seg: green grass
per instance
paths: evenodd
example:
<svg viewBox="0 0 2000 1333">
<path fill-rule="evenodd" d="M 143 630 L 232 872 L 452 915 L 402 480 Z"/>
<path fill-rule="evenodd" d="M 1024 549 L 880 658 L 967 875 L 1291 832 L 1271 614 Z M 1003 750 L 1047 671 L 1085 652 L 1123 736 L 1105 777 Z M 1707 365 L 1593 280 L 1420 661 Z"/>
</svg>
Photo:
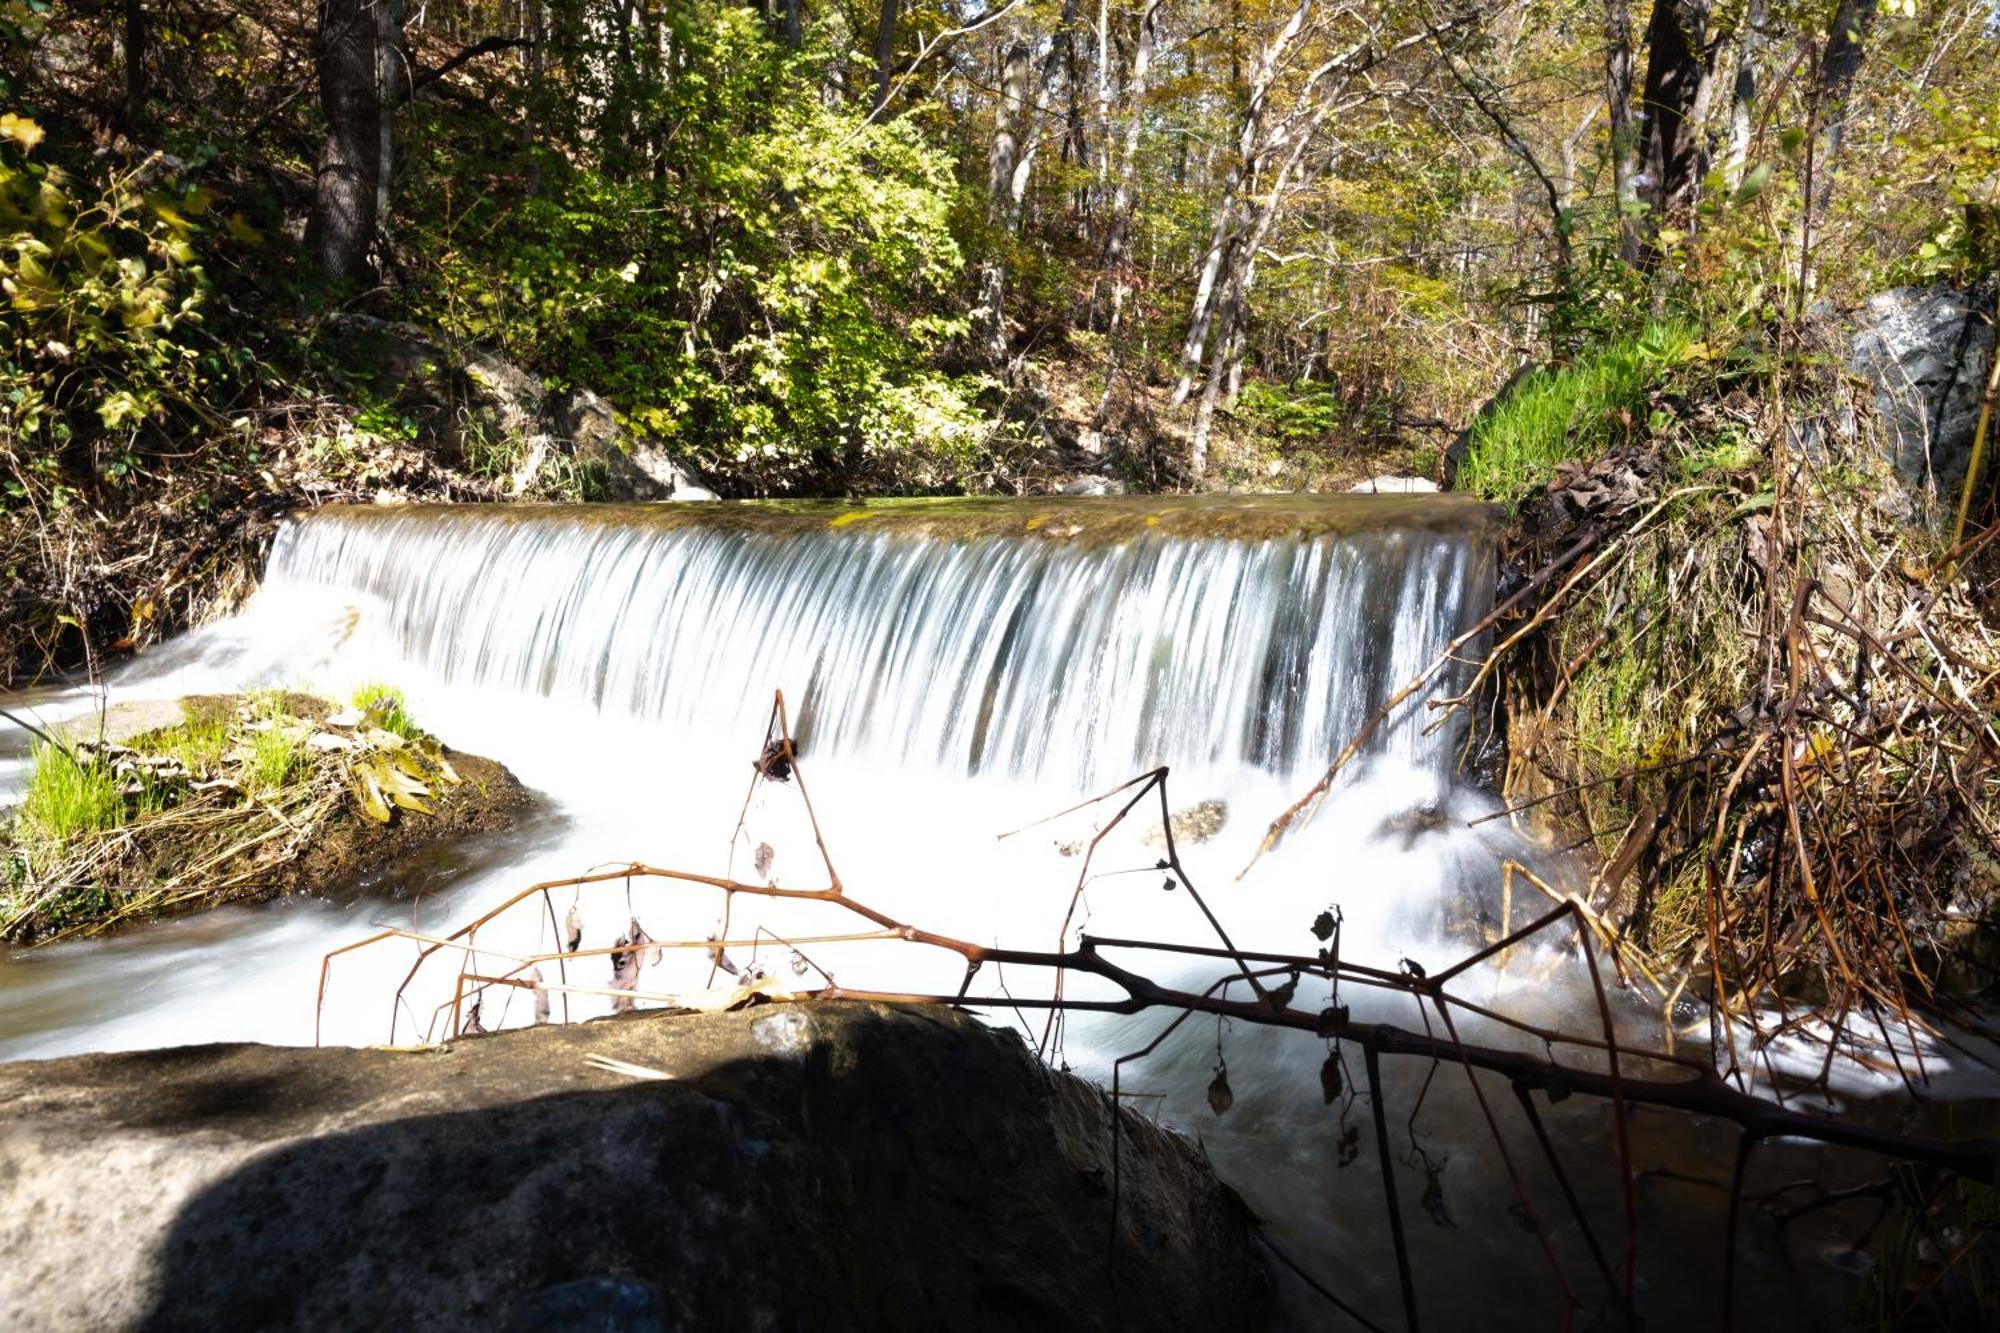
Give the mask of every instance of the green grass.
<svg viewBox="0 0 2000 1333">
<path fill-rule="evenodd" d="M 1647 396 L 1674 367 L 1686 359 L 1697 338 L 1691 325 L 1671 321 L 1648 324 L 1637 338 L 1615 340 L 1580 355 L 1568 365 L 1541 369 L 1531 373 L 1474 425 L 1468 456 L 1459 473 L 1458 486 L 1492 500 L 1513 505 L 1547 483 L 1562 463 L 1596 453 L 1619 441 L 1633 426 L 1642 427 Z"/>
<path fill-rule="evenodd" d="M 69 750 L 45 743 L 35 746 L 33 766 L 16 818 L 16 839 L 58 849 L 77 838 L 112 831 L 153 803 L 151 792 L 142 791 L 135 805 L 123 791 L 123 782 L 101 763 L 79 761 Z"/>
<path fill-rule="evenodd" d="M 305 769 L 307 758 L 303 741 L 284 725 L 274 725 L 253 735 L 245 775 L 247 785 L 254 794 L 269 794 L 279 790 Z"/>
<path fill-rule="evenodd" d="M 401 689 L 378 682 L 362 684 L 351 696 L 351 705 L 369 715 L 374 725 L 406 740 L 417 740 L 424 734 L 409 714 Z"/>
<path fill-rule="evenodd" d="M 144 748 L 154 753 L 172 755 L 197 779 L 214 773 L 220 766 L 228 746 L 228 727 L 223 719 L 217 717 L 186 721 L 144 741 Z"/>
</svg>

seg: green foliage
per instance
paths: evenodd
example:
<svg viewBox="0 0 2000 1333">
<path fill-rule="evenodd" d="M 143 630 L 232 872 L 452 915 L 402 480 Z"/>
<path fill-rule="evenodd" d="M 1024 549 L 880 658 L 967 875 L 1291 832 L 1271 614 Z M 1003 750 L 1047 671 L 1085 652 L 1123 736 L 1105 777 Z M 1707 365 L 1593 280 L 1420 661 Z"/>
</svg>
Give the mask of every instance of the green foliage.
<svg viewBox="0 0 2000 1333">
<path fill-rule="evenodd" d="M 751 7 L 710 2 L 668 11 L 686 62 L 667 77 L 636 68 L 618 75 L 613 131 L 630 145 L 593 161 L 541 153 L 538 192 L 482 191 L 461 205 L 439 190 L 440 211 L 419 218 L 420 314 L 461 335 L 494 343 L 560 383 L 587 384 L 614 402 L 631 424 L 739 488 L 788 490 L 834 475 L 918 488 L 949 484 L 968 464 L 986 432 L 974 402 L 985 381 L 940 372 L 935 354 L 966 327 L 951 298 L 964 261 L 953 227 L 955 164 L 902 119 L 876 124 L 855 107 L 830 105 L 815 92 L 824 52 L 789 58 Z M 438 135 L 428 168 L 441 178 L 463 173 L 463 144 Z M 667 143 L 652 142 L 636 127 L 659 122 L 678 127 Z M 627 169 L 641 152 L 654 163 L 648 172 Z"/>
<path fill-rule="evenodd" d="M 244 775 L 245 785 L 255 795 L 269 795 L 281 790 L 306 768 L 308 760 L 300 731 L 276 721 L 252 733 Z"/>
<path fill-rule="evenodd" d="M 193 242 L 215 200 L 212 192 L 174 182 L 162 169 L 148 163 L 95 185 L 39 157 L 43 130 L 33 121 L 10 113 L 0 119 L 0 287 L 9 315 L 0 325 L 0 450 L 11 465 L 4 486 L 13 500 L 36 492 L 62 504 L 81 458 L 100 481 L 122 482 L 138 467 L 137 441 L 146 430 L 204 415 L 202 400 L 215 379 L 234 370 L 230 355 L 204 355 L 194 336 L 208 287 Z"/>
<path fill-rule="evenodd" d="M 1494 501 L 1517 503 L 1550 479 L 1560 464 L 1598 451 L 1641 428 L 1647 398 L 1674 368 L 1688 359 L 1697 343 L 1693 327 L 1677 322 L 1650 322 L 1638 337 L 1612 341 L 1583 354 L 1565 366 L 1544 368 L 1531 373 L 1474 425 L 1468 456 L 1459 473 L 1459 486 Z"/>
<path fill-rule="evenodd" d="M 1306 381 L 1283 386 L 1253 380 L 1245 384 L 1240 395 L 1238 410 L 1258 432 L 1284 442 L 1296 442 L 1321 439 L 1335 432 L 1346 422 L 1345 406 L 1332 387 Z"/>
<path fill-rule="evenodd" d="M 101 762 L 80 760 L 70 749 L 44 743 L 33 750 L 31 772 L 15 818 L 15 840 L 52 856 L 76 839 L 117 829 L 134 815 L 155 804 L 149 791 L 143 791 L 135 798 L 127 795 L 124 782 Z"/>
<path fill-rule="evenodd" d="M 396 687 L 378 682 L 368 682 L 356 689 L 351 697 L 352 705 L 367 715 L 372 725 L 407 740 L 418 740 L 426 734 L 415 723 L 407 710 L 403 693 Z"/>
<path fill-rule="evenodd" d="M 214 772 L 221 763 L 228 748 L 228 728 L 225 720 L 218 716 L 191 719 L 148 738 L 146 748 L 151 752 L 169 755 L 176 759 L 197 779 Z"/>
</svg>

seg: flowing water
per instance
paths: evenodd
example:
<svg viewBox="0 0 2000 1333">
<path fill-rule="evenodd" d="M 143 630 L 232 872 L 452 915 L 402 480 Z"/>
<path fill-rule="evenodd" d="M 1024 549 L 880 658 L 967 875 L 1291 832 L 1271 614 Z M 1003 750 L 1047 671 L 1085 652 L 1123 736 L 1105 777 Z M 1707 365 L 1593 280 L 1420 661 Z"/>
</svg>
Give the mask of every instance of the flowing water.
<svg viewBox="0 0 2000 1333">
<path fill-rule="evenodd" d="M 417 719 L 458 748 L 502 759 L 544 799 L 512 832 L 448 850 L 339 897 L 212 913 L 103 941 L 0 960 L 0 1059 L 211 1040 L 312 1041 L 366 1043 L 436 1036 L 452 964 L 393 1000 L 416 946 L 400 940 L 335 960 L 323 1009 L 314 1009 L 321 954 L 385 924 L 440 933 L 533 883 L 627 861 L 751 877 L 800 888 L 825 882 L 797 785 L 749 782 L 775 690 L 786 693 L 826 847 L 852 895 L 909 923 L 977 942 L 1053 949 L 1104 805 L 1033 823 L 1135 774 L 1166 764 L 1173 808 L 1204 805 L 1215 835 L 1181 847 L 1188 873 L 1242 949 L 1306 953 L 1316 913 L 1338 903 L 1346 956 L 1390 967 L 1403 956 L 1439 965 L 1469 949 L 1446 923 L 1493 909 L 1501 859 L 1532 856 L 1457 778 L 1460 734 L 1416 707 L 1382 730 L 1315 820 L 1238 880 L 1269 819 L 1307 786 L 1371 711 L 1485 611 L 1495 574 L 1485 512 L 1467 503 L 1348 499 L 829 507 L 327 509 L 284 528 L 261 590 L 243 614 L 158 649 L 114 680 L 114 698 L 287 684 L 338 693 L 377 679 L 401 686 Z M 1342 1124 L 1366 1125 L 1365 1106 L 1329 1112 L 1319 1097 L 1319 1041 L 1193 1022 L 1123 1078 L 1163 1115 L 1201 1133 L 1224 1173 L 1330 1283 L 1393 1323 L 1373 1164 L 1339 1167 Z M 1480 1287 L 1540 1262 L 1540 1249 L 1507 1220 L 1512 1191 L 1483 1158 L 1485 1133 L 1460 1074 L 1400 1141 L 1422 1146 L 1398 1166 L 1408 1207 L 1441 1161 L 1439 1211 L 1415 1224 L 1422 1272 L 1465 1279 L 1430 1296 L 1504 1326 L 1547 1327 L 1552 1306 L 1540 1296 L 1494 1313 Z M 1077 914 L 1092 935 L 1212 943 L 1189 893 L 1163 888 L 1151 806 L 1104 838 Z M 721 928 L 716 894 L 642 879 L 576 894 L 588 947 L 605 947 L 636 917 L 654 938 L 700 940 Z M 854 988 L 953 993 L 963 978 L 958 958 L 902 942 L 834 941 L 803 947 L 812 967 Z M 1550 951 L 1472 981 L 1473 997 L 1555 1025 L 1574 1025 L 1581 998 L 1561 958 Z M 1069 1025 L 1060 1057 L 1097 1076 L 1169 1021 L 1159 1015 Z M 728 933 L 817 938 L 863 925 L 823 904 L 739 903 Z M 493 957 L 551 947 L 551 921 L 531 903 L 480 933 Z M 1729 1151 L 1726 1133 L 1677 1123 L 1655 1133 L 1677 1163 Z M 646 973 L 647 990 L 692 990 L 708 983 L 706 955 L 689 949 Z M 1668 1238 L 1713 1226 L 1714 1200 L 1664 1199 L 1651 1220 Z M 1228 1065 L 1236 1105 L 1219 1121 L 1202 1099 L 1218 1059 Z M 1351 996 L 1359 1015 L 1420 1024 L 1406 1000 Z M 1300 1288 L 1287 1290 L 1293 1320 L 1347 1327 Z M 1195 962 L 1147 967 L 1161 980 L 1202 987 L 1217 969 Z M 1407 1116 L 1426 1070 L 1392 1070 L 1391 1095 Z M 1049 979 L 1017 973 L 980 979 L 1017 996 L 1046 993 Z M 1648 1301 L 1666 1314 L 1707 1308 L 1661 1281 Z M 487 1025 L 530 1022 L 529 1003 L 491 998 Z M 1603 1140 L 1601 1115 L 1569 1107 L 1570 1132 Z M 990 1016 L 1041 1038 L 1039 1016 L 1001 1008 Z M 34 701 L 46 718 L 95 703 L 74 695 Z M 792 950 L 768 943 L 754 949 L 784 978 Z M 577 995 L 573 1016 L 603 1011 L 604 998 Z M 1555 1238 L 1567 1260 L 1581 1253 L 1574 1229 Z M 1108 993 L 1072 980 L 1070 996 Z"/>
</svg>

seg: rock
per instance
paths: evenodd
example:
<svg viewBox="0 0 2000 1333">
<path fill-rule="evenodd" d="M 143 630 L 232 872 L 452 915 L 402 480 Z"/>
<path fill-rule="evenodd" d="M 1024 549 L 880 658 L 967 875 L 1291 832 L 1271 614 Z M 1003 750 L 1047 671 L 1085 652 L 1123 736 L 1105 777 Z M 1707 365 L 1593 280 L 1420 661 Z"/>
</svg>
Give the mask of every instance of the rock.
<svg viewBox="0 0 2000 1333">
<path fill-rule="evenodd" d="M 466 431 L 521 443 L 520 458 L 509 480 L 509 490 L 519 494 L 533 483 L 550 453 L 573 457 L 596 472 L 605 500 L 716 499 L 690 467 L 620 423 L 612 406 L 588 388 L 551 392 L 540 378 L 494 352 L 474 344 L 453 342 L 415 325 L 345 313 L 333 322 L 383 382 L 383 389 L 463 450 Z"/>
<path fill-rule="evenodd" d="M 1436 483 L 1428 479 L 1414 476 L 1382 475 L 1354 484 L 1349 493 L 1392 494 L 1435 493 L 1440 489 Z"/>
<path fill-rule="evenodd" d="M 1990 287 L 1970 291 L 1939 285 L 1889 289 L 1870 298 L 1855 316 L 1847 348 L 1848 366 L 1872 386 L 1888 459 L 1900 480 L 1929 508 L 1950 510 L 1964 477 L 1995 337 L 1992 325 L 1993 295 Z"/>
<path fill-rule="evenodd" d="M 1096 476 L 1084 476 L 1073 479 L 1058 488 L 1058 494 L 1069 496 L 1113 496 L 1127 494 L 1127 487 L 1119 480 Z"/>
<path fill-rule="evenodd" d="M 1099 1090 L 1041 1065 L 1016 1037 L 946 1009 L 825 1002 L 700 1015 L 647 1016 L 466 1038 L 436 1052 L 219 1046 L 0 1065 L 0 1325 L 41 1329 L 319 1328 L 1138 1329 L 1260 1327 L 1271 1295 L 1244 1209 L 1186 1139 L 1122 1113 L 1115 1262 L 1106 1252 L 1112 1221 L 1109 1099 Z M 667 1072 L 667 1080 L 631 1080 L 585 1063 L 600 1055 Z"/>
<path fill-rule="evenodd" d="M 1216 836 L 1227 823 L 1228 809 L 1226 801 L 1211 798 L 1174 812 L 1169 817 L 1171 832 L 1177 845 L 1205 843 Z M 1164 846 L 1165 838 L 1157 825 L 1151 825 L 1141 835 L 1141 843 L 1150 847 Z"/>
</svg>

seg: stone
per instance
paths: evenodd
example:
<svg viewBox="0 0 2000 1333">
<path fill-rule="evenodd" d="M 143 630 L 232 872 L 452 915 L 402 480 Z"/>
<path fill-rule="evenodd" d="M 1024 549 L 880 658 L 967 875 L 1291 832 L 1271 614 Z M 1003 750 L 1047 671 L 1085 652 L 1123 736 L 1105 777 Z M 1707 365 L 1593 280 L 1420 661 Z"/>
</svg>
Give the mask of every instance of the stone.
<svg viewBox="0 0 2000 1333">
<path fill-rule="evenodd" d="M 1117 480 L 1100 476 L 1084 476 L 1073 479 L 1059 487 L 1057 493 L 1066 496 L 1114 496 L 1126 494 L 1127 489 L 1123 483 Z"/>
<path fill-rule="evenodd" d="M 1246 1210 L 1184 1137 L 1121 1111 L 1114 1254 L 1110 1100 L 1101 1090 L 1043 1066 L 1017 1037 L 945 1008 L 829 1001 L 514 1030 L 421 1051 L 211 1046 L 0 1065 L 0 1327 L 44 1330 L 261 1328 L 596 1329 L 1234 1329 L 1264 1324 L 1272 1294 Z M 664 1072 L 667 1079 L 630 1079 L 587 1062 L 597 1055 Z"/>
<path fill-rule="evenodd" d="M 1888 459 L 1901 482 L 1931 511 L 1951 511 L 1967 468 L 1983 389 L 1994 346 L 1991 287 L 1966 290 L 1945 285 L 1897 287 L 1874 295 L 1853 317 L 1847 348 L 1848 366 L 1871 386 Z"/>
<path fill-rule="evenodd" d="M 1436 483 L 1426 478 L 1412 476 L 1380 475 L 1358 483 L 1350 487 L 1350 493 L 1393 494 L 1436 493 L 1440 488 Z"/>
</svg>

